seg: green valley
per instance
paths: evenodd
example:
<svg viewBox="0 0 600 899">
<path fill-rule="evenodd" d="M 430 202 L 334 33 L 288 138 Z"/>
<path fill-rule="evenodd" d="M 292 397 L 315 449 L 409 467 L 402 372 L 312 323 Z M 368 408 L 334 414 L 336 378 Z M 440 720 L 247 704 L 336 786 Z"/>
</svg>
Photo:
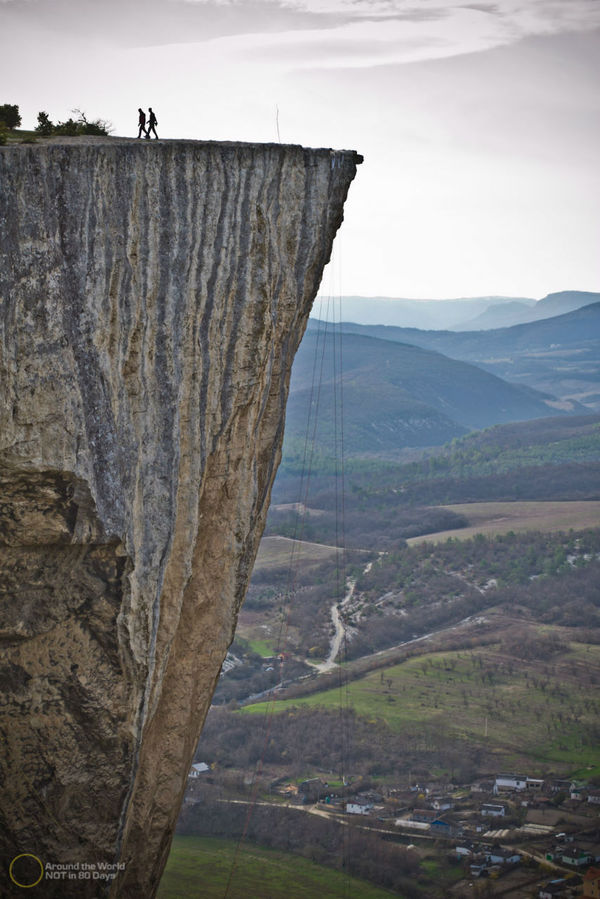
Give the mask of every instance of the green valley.
<svg viewBox="0 0 600 899">
<path fill-rule="evenodd" d="M 540 884 L 548 872 L 527 856 L 556 858 L 556 876 L 570 874 L 557 853 L 556 833 L 564 831 L 600 855 L 600 820 L 593 799 L 600 786 L 600 708 L 596 694 L 600 676 L 600 415 L 575 403 L 557 415 L 553 397 L 497 379 L 481 369 L 417 347 L 380 339 L 381 328 L 341 335 L 312 323 L 295 366 L 282 464 L 274 486 L 267 525 L 237 629 L 196 754 L 210 769 L 190 781 L 179 825 L 179 837 L 163 886 L 175 891 L 195 869 L 211 890 L 212 878 L 190 853 L 206 839 L 243 840 L 241 882 L 247 894 L 285 895 L 262 855 L 267 850 L 325 866 L 332 876 L 354 876 L 406 899 L 496 894 L 519 899 Z M 506 771 L 524 772 L 525 797 L 516 788 L 498 797 L 496 784 Z M 552 336 L 555 321 L 529 323 L 515 346 L 524 350 L 539 325 Z M 518 854 L 511 864 L 492 862 L 500 841 Z M 340 463 L 341 419 L 338 393 L 344 371 L 344 465 Z M 321 873 L 319 896 L 338 888 Z M 483 346 L 483 334 L 474 331 L 467 346 Z M 503 817 L 501 823 L 485 820 L 487 806 Z M 595 305 L 561 317 L 595 315 Z M 471 887 L 480 866 L 488 880 Z M 353 883 L 349 895 L 362 896 L 364 887 Z M 491 347 L 502 335 L 487 331 Z"/>
</svg>

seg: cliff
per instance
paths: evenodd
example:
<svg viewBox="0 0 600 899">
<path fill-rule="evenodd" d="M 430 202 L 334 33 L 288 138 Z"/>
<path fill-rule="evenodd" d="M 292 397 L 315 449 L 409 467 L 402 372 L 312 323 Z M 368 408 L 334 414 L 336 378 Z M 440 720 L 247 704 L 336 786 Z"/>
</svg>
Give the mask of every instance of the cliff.
<svg viewBox="0 0 600 899">
<path fill-rule="evenodd" d="M 243 599 L 265 520 L 272 482 L 279 462 L 290 369 L 342 215 L 344 200 L 360 159 L 355 153 L 276 145 L 135 141 L 99 138 L 0 148 L 0 583 L 2 854 L 7 864 L 21 853 L 32 853 L 45 865 L 115 865 L 116 880 L 45 879 L 43 896 L 153 897 L 167 856 L 192 756 Z M 32 867 L 18 876 L 33 882 L 41 871 L 35 859 L 21 859 Z"/>
</svg>

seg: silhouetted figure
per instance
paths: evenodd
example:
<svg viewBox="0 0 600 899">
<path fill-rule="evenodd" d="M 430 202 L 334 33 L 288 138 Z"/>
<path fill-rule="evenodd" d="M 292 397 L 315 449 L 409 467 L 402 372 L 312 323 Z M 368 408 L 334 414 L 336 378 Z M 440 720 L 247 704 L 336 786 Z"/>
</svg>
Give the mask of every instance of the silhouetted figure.
<svg viewBox="0 0 600 899">
<path fill-rule="evenodd" d="M 158 139 L 158 136 L 156 131 L 157 119 L 151 107 L 149 107 L 148 129 L 146 135 L 149 139 L 152 133 L 154 133 L 155 138 Z"/>
<path fill-rule="evenodd" d="M 144 111 L 140 108 L 138 108 L 139 115 L 138 122 L 139 128 L 138 135 L 138 139 L 140 139 L 143 131 L 144 137 L 148 137 L 146 129 L 146 117 Z"/>
</svg>

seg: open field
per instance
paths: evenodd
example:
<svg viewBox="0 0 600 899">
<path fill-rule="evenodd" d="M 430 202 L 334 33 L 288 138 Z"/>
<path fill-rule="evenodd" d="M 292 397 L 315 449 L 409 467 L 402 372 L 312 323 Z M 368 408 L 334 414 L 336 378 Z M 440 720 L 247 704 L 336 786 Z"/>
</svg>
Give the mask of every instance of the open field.
<svg viewBox="0 0 600 899">
<path fill-rule="evenodd" d="M 292 554 L 294 563 L 316 564 L 333 559 L 339 550 L 333 546 L 297 540 L 281 536 L 271 536 L 262 538 L 255 565 L 256 570 L 261 570 L 284 567 L 291 564 Z"/>
<path fill-rule="evenodd" d="M 282 636 L 283 632 L 281 616 L 277 608 L 264 610 L 258 612 L 242 607 L 240 613 L 236 630 L 236 635 L 246 641 L 253 652 L 267 659 L 282 650 Z"/>
<path fill-rule="evenodd" d="M 158 899 L 223 899 L 230 875 L 232 879 L 227 892 L 228 899 L 248 899 L 253 896 L 263 899 L 327 899 L 383 899 L 390 896 L 389 892 L 342 873 L 314 863 L 304 858 L 248 843 L 242 844 L 232 873 L 237 843 L 232 840 L 191 836 L 175 836 L 167 864 L 158 892 Z"/>
<path fill-rule="evenodd" d="M 529 636 L 532 657 L 516 658 L 504 643 L 460 651 L 432 652 L 367 675 L 347 685 L 345 702 L 359 714 L 369 719 L 383 719 L 393 731 L 400 733 L 405 729 L 441 730 L 453 738 L 483 744 L 508 760 L 528 760 L 538 768 L 551 768 L 557 764 L 580 768 L 600 765 L 600 748 L 597 737 L 600 706 L 595 697 L 595 685 L 600 679 L 600 645 L 562 643 L 558 651 L 544 653 L 543 646 L 536 651 L 534 634 Z M 340 689 L 330 689 L 309 696 L 277 701 L 272 704 L 275 712 L 291 706 L 339 708 Z M 245 707 L 244 712 L 264 712 L 264 704 Z M 538 630 L 541 639 L 554 629 Z"/>
<path fill-rule="evenodd" d="M 512 531 L 516 532 L 534 530 L 551 532 L 600 527 L 600 501 L 517 501 L 515 502 L 493 502 L 453 504 L 443 507 L 467 517 L 469 526 L 463 528 L 414 537 L 407 540 L 408 545 L 414 545 L 425 542 L 442 542 L 450 538 L 467 539 L 479 534 L 492 536 Z"/>
</svg>

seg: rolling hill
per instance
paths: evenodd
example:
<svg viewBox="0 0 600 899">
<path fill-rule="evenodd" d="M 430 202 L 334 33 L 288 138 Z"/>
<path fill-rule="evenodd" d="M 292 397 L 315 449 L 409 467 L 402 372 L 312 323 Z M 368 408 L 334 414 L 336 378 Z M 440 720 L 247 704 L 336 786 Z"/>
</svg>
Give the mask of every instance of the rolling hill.
<svg viewBox="0 0 600 899">
<path fill-rule="evenodd" d="M 486 331 L 426 331 L 418 329 L 344 323 L 340 326 L 346 334 L 358 334 L 420 347 L 442 353 L 451 358 L 474 364 L 499 377 L 560 398 L 563 411 L 583 411 L 578 404 L 583 404 L 591 410 L 600 410 L 600 303 L 593 303 L 571 312 L 534 322 Z M 312 329 L 318 325 L 313 321 Z"/>
<path fill-rule="evenodd" d="M 347 333 L 343 337 L 344 437 L 347 455 L 392 453 L 405 447 L 439 445 L 472 430 L 501 423 L 545 417 L 553 412 L 553 399 L 530 389 L 509 384 L 498 377 L 473 365 L 451 359 L 438 352 L 375 337 Z M 332 455 L 336 414 L 334 385 L 340 374 L 334 371 L 334 360 L 339 358 L 339 347 L 335 348 L 332 334 L 313 325 L 306 334 L 294 363 L 286 421 L 286 448 L 305 438 L 309 408 L 314 410 L 319 403 L 319 422 L 315 442 L 323 453 Z M 315 375 L 320 377 L 320 392 L 312 385 Z"/>
</svg>

